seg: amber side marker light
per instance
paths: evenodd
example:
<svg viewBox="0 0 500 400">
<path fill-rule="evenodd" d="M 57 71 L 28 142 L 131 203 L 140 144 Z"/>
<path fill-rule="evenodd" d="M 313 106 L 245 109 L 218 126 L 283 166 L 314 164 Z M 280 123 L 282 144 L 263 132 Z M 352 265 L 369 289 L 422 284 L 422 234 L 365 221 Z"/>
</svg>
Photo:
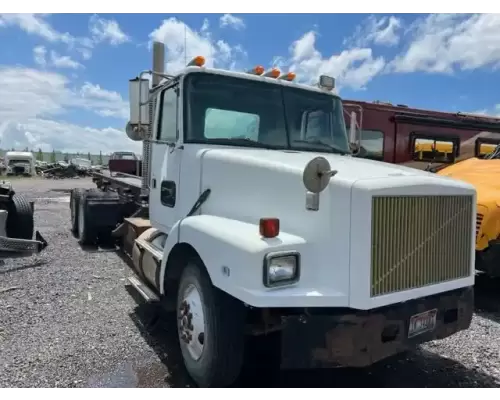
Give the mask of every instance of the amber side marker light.
<svg viewBox="0 0 500 400">
<path fill-rule="evenodd" d="M 280 231 L 280 223 L 278 218 L 261 218 L 259 222 L 259 226 L 260 234 L 262 237 L 269 238 L 273 238 L 278 236 Z"/>
</svg>

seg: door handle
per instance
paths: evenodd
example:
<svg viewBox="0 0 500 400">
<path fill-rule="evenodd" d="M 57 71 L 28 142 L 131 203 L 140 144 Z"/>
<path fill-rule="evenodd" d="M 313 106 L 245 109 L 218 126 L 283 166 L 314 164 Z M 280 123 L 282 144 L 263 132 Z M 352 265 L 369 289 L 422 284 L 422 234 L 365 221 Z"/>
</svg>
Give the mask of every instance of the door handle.
<svg viewBox="0 0 500 400">
<path fill-rule="evenodd" d="M 154 177 L 152 180 L 152 187 L 153 189 L 156 188 L 156 180 Z"/>
</svg>

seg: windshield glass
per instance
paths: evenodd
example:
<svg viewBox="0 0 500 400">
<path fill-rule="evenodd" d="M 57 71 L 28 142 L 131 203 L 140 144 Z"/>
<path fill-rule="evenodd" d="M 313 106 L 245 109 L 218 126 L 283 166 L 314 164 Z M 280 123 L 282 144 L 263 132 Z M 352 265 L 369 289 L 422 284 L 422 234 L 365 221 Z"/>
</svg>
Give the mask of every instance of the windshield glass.
<svg viewBox="0 0 500 400">
<path fill-rule="evenodd" d="M 25 159 L 10 159 L 8 165 L 19 164 L 30 164 L 30 161 Z"/>
<path fill-rule="evenodd" d="M 241 146 L 332 152 L 345 154 L 350 152 L 345 127 L 341 99 L 329 94 L 304 90 L 299 88 L 281 86 L 232 77 L 200 73 L 187 75 L 185 83 L 187 112 L 186 117 L 186 142 L 213 143 Z"/>
</svg>

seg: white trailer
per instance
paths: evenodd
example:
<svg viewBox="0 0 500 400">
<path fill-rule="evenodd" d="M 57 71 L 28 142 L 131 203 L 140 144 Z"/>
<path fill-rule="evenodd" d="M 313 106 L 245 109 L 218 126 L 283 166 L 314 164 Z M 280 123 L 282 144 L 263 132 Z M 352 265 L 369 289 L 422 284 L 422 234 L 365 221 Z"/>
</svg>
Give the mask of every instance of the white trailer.
<svg viewBox="0 0 500 400">
<path fill-rule="evenodd" d="M 130 120 L 126 132 L 131 139 L 144 141 L 142 178 L 94 174 L 98 189 L 71 192 L 72 227 L 84 244 L 115 236 L 132 259 L 136 273 L 129 280 L 147 301 L 158 302 L 176 313 L 180 346 L 187 371 L 200 386 L 227 386 L 237 379 L 244 363 L 248 338 L 258 337 L 263 343 L 272 339 L 274 350 L 263 355 L 262 364 L 291 368 L 365 366 L 413 348 L 423 342 L 444 338 L 469 327 L 473 310 L 475 205 L 476 192 L 471 185 L 422 171 L 355 157 L 351 150 L 360 147 L 354 127 L 349 136 L 344 124 L 342 99 L 334 92 L 334 79 L 323 76 L 316 87 L 295 83 L 293 74 L 257 67 L 247 73 L 205 68 L 203 57 L 197 57 L 175 77 L 163 74 L 163 45 L 155 42 L 153 68 L 130 82 Z M 151 89 L 143 77 L 147 72 L 153 76 Z M 356 126 L 356 113 L 350 127 Z"/>
</svg>

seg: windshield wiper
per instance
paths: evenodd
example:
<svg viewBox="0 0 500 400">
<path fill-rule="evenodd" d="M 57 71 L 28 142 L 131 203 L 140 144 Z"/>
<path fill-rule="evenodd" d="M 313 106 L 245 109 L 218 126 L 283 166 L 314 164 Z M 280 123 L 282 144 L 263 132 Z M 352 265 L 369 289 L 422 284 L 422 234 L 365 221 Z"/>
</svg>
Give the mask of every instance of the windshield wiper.
<svg viewBox="0 0 500 400">
<path fill-rule="evenodd" d="M 320 139 L 311 139 L 307 140 L 293 140 L 293 143 L 304 143 L 316 145 L 321 145 L 330 149 L 332 152 L 343 155 L 348 154 L 348 152 L 336 146 L 326 142 Z"/>
<path fill-rule="evenodd" d="M 217 138 L 215 139 L 211 139 L 206 143 L 210 144 L 233 145 L 240 145 L 248 147 L 262 148 L 267 149 L 280 149 L 280 147 L 266 144 L 247 138 Z"/>
</svg>

